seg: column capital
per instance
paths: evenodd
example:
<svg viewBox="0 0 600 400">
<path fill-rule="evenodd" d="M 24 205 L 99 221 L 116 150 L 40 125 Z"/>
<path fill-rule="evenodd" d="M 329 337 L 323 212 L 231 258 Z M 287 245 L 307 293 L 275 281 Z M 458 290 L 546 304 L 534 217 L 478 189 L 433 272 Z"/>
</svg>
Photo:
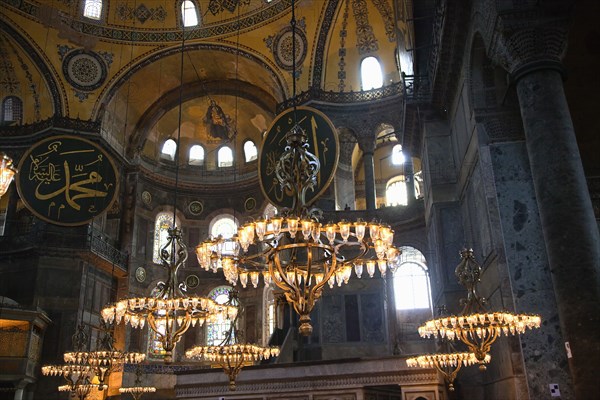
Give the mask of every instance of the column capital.
<svg viewBox="0 0 600 400">
<path fill-rule="evenodd" d="M 564 75 L 564 68 L 561 64 L 567 49 L 568 29 L 568 17 L 564 17 L 550 24 L 546 23 L 528 24 L 524 21 L 512 22 L 507 25 L 517 25 L 495 34 L 489 53 L 490 58 L 507 70 L 513 80 L 517 80 L 526 74 L 541 69 L 554 69 Z"/>
<path fill-rule="evenodd" d="M 359 148 L 365 153 L 373 154 L 375 149 L 375 138 L 371 135 L 363 135 L 365 134 L 358 136 L 357 140 L 358 142 Z"/>
</svg>

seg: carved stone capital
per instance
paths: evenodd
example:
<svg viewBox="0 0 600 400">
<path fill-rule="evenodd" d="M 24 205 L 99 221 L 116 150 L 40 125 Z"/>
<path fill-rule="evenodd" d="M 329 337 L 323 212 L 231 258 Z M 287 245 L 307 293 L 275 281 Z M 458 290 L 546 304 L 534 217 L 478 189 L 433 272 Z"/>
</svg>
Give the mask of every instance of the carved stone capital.
<svg viewBox="0 0 600 400">
<path fill-rule="evenodd" d="M 375 149 L 375 139 L 373 135 L 369 134 L 363 134 L 357 137 L 359 148 L 365 153 L 373 154 Z"/>
<path fill-rule="evenodd" d="M 562 60 L 567 50 L 568 27 L 570 12 L 566 10 L 554 10 L 551 16 L 545 12 L 531 12 L 515 13 L 499 16 L 496 25 L 496 31 L 493 37 L 489 53 L 490 58 L 507 70 L 515 80 L 532 71 L 540 69 L 556 69 L 563 73 Z"/>
</svg>

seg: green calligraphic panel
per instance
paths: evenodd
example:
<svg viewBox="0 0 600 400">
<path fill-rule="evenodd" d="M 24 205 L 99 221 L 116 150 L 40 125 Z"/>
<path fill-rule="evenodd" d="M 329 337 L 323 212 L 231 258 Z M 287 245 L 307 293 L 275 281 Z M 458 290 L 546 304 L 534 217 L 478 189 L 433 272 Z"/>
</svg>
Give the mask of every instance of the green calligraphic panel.
<svg viewBox="0 0 600 400">
<path fill-rule="evenodd" d="M 306 193 L 306 205 L 311 204 L 327 189 L 333 179 L 339 158 L 339 143 L 336 129 L 328 118 L 318 110 L 308 107 L 297 107 L 296 114 L 296 119 L 307 135 L 310 152 L 318 157 L 320 164 L 320 168 L 315 189 Z M 293 195 L 282 190 L 275 174 L 275 167 L 284 150 L 286 143 L 286 134 L 292 127 L 294 123 L 294 109 L 288 109 L 276 117 L 264 137 L 259 156 L 259 181 L 264 195 L 272 204 L 278 207 L 293 207 Z"/>
<path fill-rule="evenodd" d="M 20 162 L 17 183 L 18 192 L 26 207 L 41 219 L 54 224 L 66 226 L 84 225 L 110 207 L 118 192 L 118 173 L 110 156 L 96 144 L 88 140 L 73 136 L 55 136 L 38 142 L 27 151 Z"/>
</svg>

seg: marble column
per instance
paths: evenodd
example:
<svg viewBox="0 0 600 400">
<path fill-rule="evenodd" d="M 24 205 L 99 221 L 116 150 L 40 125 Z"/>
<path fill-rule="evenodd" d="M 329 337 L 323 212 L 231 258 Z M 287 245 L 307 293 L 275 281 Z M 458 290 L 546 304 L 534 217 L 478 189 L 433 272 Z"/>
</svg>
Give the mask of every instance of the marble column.
<svg viewBox="0 0 600 400">
<path fill-rule="evenodd" d="M 368 210 L 376 210 L 376 199 L 375 182 L 374 163 L 373 150 L 370 151 L 365 151 L 363 157 L 364 166 L 365 186 L 366 208 Z"/>
<path fill-rule="evenodd" d="M 560 67 L 557 63 L 538 63 L 520 68 L 514 74 L 526 138 L 526 142 L 544 237 L 546 245 L 563 335 L 577 399 L 585 399 L 598 390 L 598 369 L 600 365 L 600 342 L 597 337 L 600 330 L 600 313 L 597 308 L 600 303 L 600 240 L 573 127 L 563 88 Z"/>
<path fill-rule="evenodd" d="M 369 134 L 370 130 L 363 129 L 361 134 L 357 137 L 360 150 L 363 152 L 364 177 L 366 208 L 368 210 L 374 210 L 377 208 L 376 203 L 375 173 L 374 166 L 375 138 Z"/>
<path fill-rule="evenodd" d="M 407 205 L 410 205 L 415 202 L 415 191 L 414 172 L 414 168 L 411 156 L 405 153 L 405 162 L 403 167 L 407 194 Z"/>
</svg>

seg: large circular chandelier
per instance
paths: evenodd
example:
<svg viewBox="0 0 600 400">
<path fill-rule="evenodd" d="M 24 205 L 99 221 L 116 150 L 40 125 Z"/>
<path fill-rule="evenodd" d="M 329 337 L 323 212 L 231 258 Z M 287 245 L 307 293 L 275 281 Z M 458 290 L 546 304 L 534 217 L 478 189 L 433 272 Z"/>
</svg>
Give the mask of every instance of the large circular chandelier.
<svg viewBox="0 0 600 400">
<path fill-rule="evenodd" d="M 119 388 L 119 393 L 124 394 L 131 394 L 135 400 L 139 400 L 143 394 L 156 392 L 156 387 L 152 386 L 142 386 L 141 382 L 142 370 L 140 365 L 138 364 L 136 371 L 136 378 L 133 386 L 129 387 L 123 387 Z"/>
<path fill-rule="evenodd" d="M 408 367 L 435 368 L 442 373 L 451 392 L 455 389 L 453 383 L 461 366 L 478 365 L 480 370 L 484 370 L 491 359 L 490 352 L 492 344 L 503 334 L 507 336 L 521 334 L 528 329 L 539 328 L 541 324 L 541 319 L 539 315 L 519 314 L 503 311 L 489 311 L 486 299 L 478 295 L 476 288 L 480 280 L 482 268 L 475 260 L 472 249 L 463 249 L 460 254 L 461 261 L 454 271 L 459 281 L 467 290 L 467 298 L 459 300 L 463 308 L 461 315 L 442 316 L 428 321 L 418 329 L 420 336 L 428 338 L 433 337 L 440 338 L 443 344 L 452 347 L 452 342 L 458 339 L 468 348 L 468 352 L 439 353 L 416 356 L 406 360 Z"/>
<path fill-rule="evenodd" d="M 321 295 L 324 285 L 341 285 L 349 281 L 353 267 L 357 276 L 361 276 L 365 267 L 372 277 L 377 266 L 383 276 L 388 268 L 395 270 L 400 252 L 393 244 L 393 229 L 376 221 L 369 224 L 363 221 L 321 224 L 322 211 L 309 205 L 327 188 L 337 166 L 339 151 L 336 129 L 325 115 L 314 109 L 296 106 L 296 79 L 292 77 L 293 91 L 293 108 L 277 116 L 264 138 L 259 159 L 259 179 L 263 193 L 274 205 L 283 207 L 281 215 L 248 223 L 240 227 L 233 238 L 211 238 L 195 248 L 200 267 L 215 272 L 221 268 L 226 278 L 233 286 L 239 281 L 244 288 L 250 281 L 256 288 L 262 275 L 266 286 L 272 282 L 284 292 L 287 301 L 299 315 L 299 332 L 306 337 L 312 333 L 310 314 Z M 296 54 L 295 44 L 296 26 L 294 0 L 291 2 L 292 54 Z M 296 76 L 295 56 L 293 57 L 292 76 Z M 282 153 L 280 143 L 285 143 Z"/>
<path fill-rule="evenodd" d="M 474 353 L 464 352 L 456 352 L 452 353 L 439 353 L 422 355 L 406 359 L 407 366 L 410 367 L 431 368 L 435 368 L 443 375 L 448 387 L 448 391 L 454 391 L 454 381 L 460 369 L 464 366 L 470 366 L 476 364 L 481 364 Z M 486 354 L 483 360 L 483 363 L 488 364 L 491 359 L 490 355 Z"/>
<path fill-rule="evenodd" d="M 451 341 L 457 339 L 466 345 L 469 351 L 473 353 L 481 370 L 486 370 L 485 360 L 493 344 L 502 333 L 506 336 L 524 333 L 528 329 L 539 328 L 541 324 L 541 319 L 540 315 L 519 314 L 503 311 L 488 311 L 487 300 L 479 296 L 476 289 L 480 279 L 482 268 L 475 260 L 472 249 L 463 249 L 460 254 L 462 259 L 455 271 L 458 280 L 467 290 L 467 298 L 460 301 L 464 308 L 460 316 L 446 316 L 428 321 L 417 329 L 421 337 L 436 337 L 446 338 Z"/>
<path fill-rule="evenodd" d="M 177 277 L 177 272 L 187 259 L 187 248 L 181 237 L 181 230 L 175 227 L 168 230 L 168 239 L 160 254 L 162 266 L 168 273 L 167 280 L 158 282 L 150 297 L 135 297 L 123 299 L 104 308 L 101 313 L 104 320 L 109 323 L 124 323 L 141 329 L 147 324 L 156 335 L 165 352 L 164 362 L 170 364 L 173 360 L 173 351 L 177 343 L 189 328 L 216 321 L 220 317 L 233 319 L 237 315 L 237 308 L 230 305 L 220 305 L 208 298 L 187 295 L 185 283 L 179 284 Z"/>
<path fill-rule="evenodd" d="M 42 367 L 42 374 L 48 376 L 61 376 L 67 381 L 66 385 L 59 386 L 58 391 L 69 391 L 83 399 L 93 387 L 101 391 L 106 389 L 109 375 L 118 367 L 126 363 L 131 364 L 138 364 L 145 360 L 145 354 L 132 352 L 123 352 L 113 348 L 114 340 L 109 328 L 103 324 L 104 335 L 97 343 L 97 349 L 93 351 L 86 351 L 85 347 L 89 337 L 84 329 L 84 325 L 80 324 L 72 338 L 74 351 L 64 353 L 63 357 L 65 364 L 61 365 L 47 365 Z"/>
<path fill-rule="evenodd" d="M 205 346 L 196 346 L 185 352 L 188 359 L 195 359 L 208 361 L 210 364 L 223 369 L 229 379 L 229 389 L 232 391 L 236 390 L 236 378 L 243 367 L 251 365 L 259 361 L 273 357 L 279 356 L 279 347 L 267 347 L 259 346 L 254 344 L 242 343 L 243 332 L 237 327 L 239 318 L 242 311 L 239 311 L 235 318 L 231 323 L 228 331 L 224 339 L 219 345 Z M 239 306 L 239 299 L 236 291 L 232 290 L 229 294 L 229 298 L 226 304 L 236 305 Z"/>
<path fill-rule="evenodd" d="M 86 384 L 80 384 L 73 387 L 69 385 L 62 385 L 58 387 L 58 391 L 63 392 L 69 392 L 75 397 L 79 400 L 84 400 L 93 390 L 104 391 L 109 387 L 106 385 L 88 383 Z"/>
</svg>

